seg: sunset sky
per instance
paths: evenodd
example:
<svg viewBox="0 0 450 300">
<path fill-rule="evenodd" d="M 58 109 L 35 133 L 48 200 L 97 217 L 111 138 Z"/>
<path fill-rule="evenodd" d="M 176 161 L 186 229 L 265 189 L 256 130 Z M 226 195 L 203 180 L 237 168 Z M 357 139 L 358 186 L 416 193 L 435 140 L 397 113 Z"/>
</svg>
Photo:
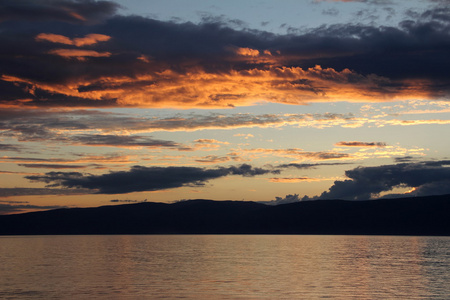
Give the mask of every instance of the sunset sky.
<svg viewBox="0 0 450 300">
<path fill-rule="evenodd" d="M 64 207 L 86 207 L 147 201 L 170 202 L 186 199 L 240 200 L 277 203 L 319 199 L 362 200 L 383 197 L 419 196 L 450 193 L 450 2 L 446 0 L 340 0 L 227 1 L 143 0 L 102 1 L 44 0 L 3 0 L 0 6 L 0 214 Z"/>
</svg>

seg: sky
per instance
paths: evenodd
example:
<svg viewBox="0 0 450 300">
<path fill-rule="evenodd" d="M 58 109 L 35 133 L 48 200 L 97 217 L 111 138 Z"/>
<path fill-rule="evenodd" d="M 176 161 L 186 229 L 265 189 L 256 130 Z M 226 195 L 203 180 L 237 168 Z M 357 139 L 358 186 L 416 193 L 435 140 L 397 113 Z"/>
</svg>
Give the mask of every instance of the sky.
<svg viewBox="0 0 450 300">
<path fill-rule="evenodd" d="M 450 194 L 450 71 L 450 0 L 395 1 L 391 0 L 215 1 L 152 0 L 105 1 L 83 0 L 5 0 L 0 2 L 0 182 L 0 215 L 65 207 L 89 207 L 147 201 L 168 203 L 188 199 L 259 201 L 270 204 L 326 199 L 365 200 L 370 199 Z"/>
</svg>

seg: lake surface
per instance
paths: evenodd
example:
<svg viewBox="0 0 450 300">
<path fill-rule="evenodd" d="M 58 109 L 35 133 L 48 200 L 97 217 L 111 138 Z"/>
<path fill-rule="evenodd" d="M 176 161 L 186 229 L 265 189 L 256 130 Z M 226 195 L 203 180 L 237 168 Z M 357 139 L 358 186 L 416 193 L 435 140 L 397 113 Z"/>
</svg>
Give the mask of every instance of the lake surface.
<svg viewBox="0 0 450 300">
<path fill-rule="evenodd" d="M 266 235 L 112 235 L 105 236 L 0 236 L 0 299 L 172 299 L 176 298 L 199 299 L 318 299 L 322 298 L 345 299 L 450 299 L 450 237 L 336 236 Z"/>
</svg>

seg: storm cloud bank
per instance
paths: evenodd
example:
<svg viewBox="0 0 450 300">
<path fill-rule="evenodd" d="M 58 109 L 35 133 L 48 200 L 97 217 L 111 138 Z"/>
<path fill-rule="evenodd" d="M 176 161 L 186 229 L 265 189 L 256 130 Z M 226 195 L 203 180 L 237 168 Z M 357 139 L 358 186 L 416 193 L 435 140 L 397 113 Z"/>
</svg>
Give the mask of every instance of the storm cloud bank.
<svg viewBox="0 0 450 300">
<path fill-rule="evenodd" d="M 3 92 L 0 99 L 1 106 L 64 107 L 227 107 L 247 105 L 260 101 L 294 104 L 303 104 L 314 101 L 381 101 L 414 97 L 424 99 L 448 97 L 450 90 L 450 19 L 450 8 L 438 5 L 420 13 L 411 14 L 396 26 L 378 26 L 355 24 L 337 24 L 305 30 L 292 29 L 285 34 L 278 34 L 245 28 L 238 29 L 220 18 L 209 17 L 197 24 L 189 22 L 179 23 L 135 16 L 123 16 L 116 14 L 118 5 L 110 1 L 30 1 L 3 1 L 0 5 L 0 68 L 0 88 Z"/>
</svg>

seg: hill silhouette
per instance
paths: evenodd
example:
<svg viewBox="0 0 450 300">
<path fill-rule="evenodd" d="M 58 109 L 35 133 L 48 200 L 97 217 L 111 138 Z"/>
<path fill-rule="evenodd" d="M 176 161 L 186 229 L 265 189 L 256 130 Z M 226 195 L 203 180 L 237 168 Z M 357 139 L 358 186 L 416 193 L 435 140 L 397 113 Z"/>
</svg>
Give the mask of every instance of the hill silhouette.
<svg viewBox="0 0 450 300">
<path fill-rule="evenodd" d="M 191 200 L 170 204 L 149 202 L 89 208 L 73 208 L 0 216 L 0 234 L 5 235 L 89 234 L 306 234 L 379 235 L 450 235 L 450 195 L 361 201 L 325 200 L 300 202 L 271 206 L 255 202 L 235 201 Z"/>
</svg>

